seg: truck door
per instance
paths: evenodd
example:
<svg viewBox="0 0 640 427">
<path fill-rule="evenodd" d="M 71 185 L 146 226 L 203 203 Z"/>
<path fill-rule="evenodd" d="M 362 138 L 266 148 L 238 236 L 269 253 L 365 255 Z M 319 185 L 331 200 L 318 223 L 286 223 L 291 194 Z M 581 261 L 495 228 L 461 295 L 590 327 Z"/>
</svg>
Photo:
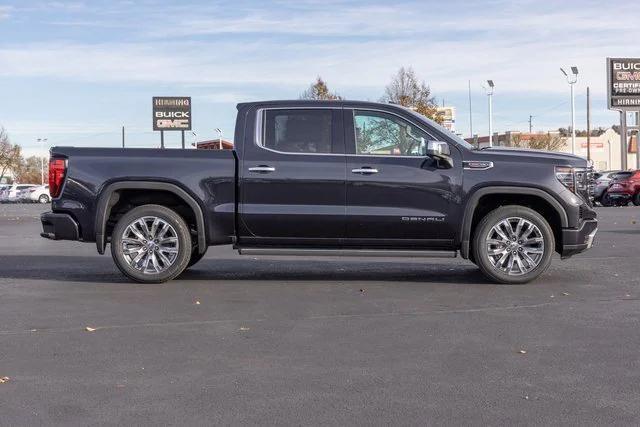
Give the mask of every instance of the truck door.
<svg viewBox="0 0 640 427">
<path fill-rule="evenodd" d="M 436 138 L 410 120 L 388 112 L 373 110 L 344 108 L 347 160 L 347 220 L 346 243 L 360 245 L 365 243 L 410 247 L 417 246 L 447 248 L 453 245 L 457 224 L 453 224 L 449 217 L 451 209 L 457 203 L 456 190 L 460 184 L 462 170 L 459 153 L 453 146 L 454 168 L 443 169 L 436 159 L 425 156 L 421 147 L 425 142 Z"/>
<path fill-rule="evenodd" d="M 240 177 L 240 222 L 239 227 L 241 243 L 290 245 L 319 244 L 337 244 L 345 235 L 345 221 L 346 163 L 344 152 L 343 116 L 341 107 L 320 108 L 264 108 L 256 111 L 255 135 L 249 139 L 245 138 L 239 173 Z"/>
</svg>

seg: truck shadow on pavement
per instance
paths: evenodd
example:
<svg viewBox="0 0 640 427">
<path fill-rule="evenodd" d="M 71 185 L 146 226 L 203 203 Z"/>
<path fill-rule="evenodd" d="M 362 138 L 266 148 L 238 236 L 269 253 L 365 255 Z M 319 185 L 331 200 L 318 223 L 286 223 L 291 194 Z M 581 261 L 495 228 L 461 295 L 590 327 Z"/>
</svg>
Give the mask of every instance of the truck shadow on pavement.
<svg viewBox="0 0 640 427">
<path fill-rule="evenodd" d="M 459 284 L 485 284 L 489 283 L 474 265 L 465 262 L 444 264 L 440 263 L 419 262 L 367 261 L 296 260 L 250 259 L 204 259 L 174 280 L 183 281 L 331 281 L 372 281 L 440 283 Z M 105 283 L 124 284 L 132 282 L 122 275 L 108 257 L 89 256 L 4 255 L 0 257 L 0 279 L 25 279 L 70 282 Z"/>
</svg>

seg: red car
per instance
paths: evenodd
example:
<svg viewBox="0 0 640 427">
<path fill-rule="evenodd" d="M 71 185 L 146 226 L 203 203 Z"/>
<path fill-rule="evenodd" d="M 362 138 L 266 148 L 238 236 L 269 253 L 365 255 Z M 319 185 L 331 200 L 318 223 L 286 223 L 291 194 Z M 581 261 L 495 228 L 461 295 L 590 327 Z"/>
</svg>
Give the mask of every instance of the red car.
<svg viewBox="0 0 640 427">
<path fill-rule="evenodd" d="M 631 200 L 635 206 L 640 206 L 640 170 L 637 171 L 626 171 L 617 173 L 615 177 L 610 184 L 607 191 L 607 195 L 614 204 L 619 205 L 626 205 Z"/>
</svg>

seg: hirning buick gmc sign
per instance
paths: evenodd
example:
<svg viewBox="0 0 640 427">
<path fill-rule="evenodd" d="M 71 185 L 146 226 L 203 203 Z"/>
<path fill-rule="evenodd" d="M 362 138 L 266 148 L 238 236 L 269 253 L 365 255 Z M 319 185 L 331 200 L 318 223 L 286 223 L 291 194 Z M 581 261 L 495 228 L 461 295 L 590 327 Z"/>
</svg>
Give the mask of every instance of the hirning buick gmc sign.
<svg viewBox="0 0 640 427">
<path fill-rule="evenodd" d="M 178 131 L 191 130 L 191 97 L 153 97 L 153 131 Z"/>
<path fill-rule="evenodd" d="M 607 58 L 607 65 L 608 87 L 608 108 L 615 110 L 640 110 L 640 58 Z"/>
</svg>

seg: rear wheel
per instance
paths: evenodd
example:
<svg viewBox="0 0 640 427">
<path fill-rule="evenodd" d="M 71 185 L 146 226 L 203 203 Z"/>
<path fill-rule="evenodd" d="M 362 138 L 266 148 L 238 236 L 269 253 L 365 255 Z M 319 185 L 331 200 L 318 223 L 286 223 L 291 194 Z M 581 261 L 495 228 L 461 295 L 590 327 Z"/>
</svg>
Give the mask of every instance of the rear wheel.
<svg viewBox="0 0 640 427">
<path fill-rule="evenodd" d="M 111 246 L 112 256 L 117 266 L 126 276 L 135 281 L 143 283 L 159 283 L 169 281 L 181 274 L 187 266 L 191 257 L 191 239 L 189 229 L 185 222 L 177 213 L 170 209 L 159 205 L 143 205 L 133 209 L 120 218 L 112 233 Z"/>
<path fill-rule="evenodd" d="M 605 207 L 609 207 L 613 206 L 613 202 L 611 198 L 607 192 L 606 192 L 601 196 L 600 201 L 601 205 Z"/>
<path fill-rule="evenodd" d="M 43 193 L 40 197 L 39 195 L 38 201 L 39 203 L 44 204 L 49 203 L 50 200 L 48 195 L 44 194 Z"/>
<path fill-rule="evenodd" d="M 551 262 L 552 255 L 555 249 L 555 242 L 552 230 L 548 223 L 542 216 L 532 209 L 520 206 L 505 206 L 496 209 L 485 216 L 477 226 L 472 244 L 476 263 L 486 277 L 496 282 L 508 284 L 518 284 L 530 282 L 538 277 L 547 270 Z"/>
</svg>

